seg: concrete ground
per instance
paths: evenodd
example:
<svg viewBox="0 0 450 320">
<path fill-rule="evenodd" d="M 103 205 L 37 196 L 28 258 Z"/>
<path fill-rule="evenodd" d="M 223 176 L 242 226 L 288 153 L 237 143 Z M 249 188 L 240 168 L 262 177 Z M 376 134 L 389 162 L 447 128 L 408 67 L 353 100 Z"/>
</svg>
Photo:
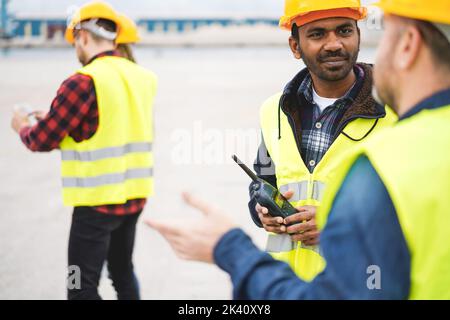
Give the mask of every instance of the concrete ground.
<svg viewBox="0 0 450 320">
<path fill-rule="evenodd" d="M 250 165 L 255 156 L 259 138 L 258 109 L 265 99 L 283 88 L 286 83 L 303 65 L 292 58 L 288 48 L 154 49 L 137 49 L 138 62 L 159 75 L 159 90 L 155 105 L 156 140 L 154 144 L 156 196 L 150 200 L 138 225 L 134 262 L 144 299 L 230 299 L 231 286 L 227 275 L 214 266 L 199 263 L 185 262 L 177 259 L 163 239 L 142 223 L 145 217 L 164 218 L 197 214 L 184 206 L 180 198 L 180 191 L 188 190 L 214 203 L 228 212 L 255 240 L 260 247 L 264 244 L 264 233 L 256 228 L 250 220 L 247 207 L 247 186 L 250 180 L 229 158 L 235 152 Z M 2 147 L 0 151 L 0 270 L 0 299 L 65 299 L 65 284 L 68 235 L 72 209 L 63 207 L 60 194 L 59 151 L 44 154 L 30 153 L 9 126 L 13 105 L 25 102 L 38 109 L 47 109 L 60 83 L 79 67 L 72 49 L 14 50 L 0 57 L 0 139 Z M 115 294 L 105 273 L 101 282 L 100 292 L 105 299 L 115 299 Z M 362 60 L 372 60 L 373 49 L 362 51 Z"/>
</svg>

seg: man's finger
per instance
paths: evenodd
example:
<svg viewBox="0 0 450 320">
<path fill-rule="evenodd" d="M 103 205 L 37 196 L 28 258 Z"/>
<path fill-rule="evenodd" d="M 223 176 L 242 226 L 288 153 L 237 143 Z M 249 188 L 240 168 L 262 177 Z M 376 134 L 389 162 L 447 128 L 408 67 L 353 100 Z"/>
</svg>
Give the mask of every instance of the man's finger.
<svg viewBox="0 0 450 320">
<path fill-rule="evenodd" d="M 317 239 L 312 239 L 303 241 L 303 244 L 307 246 L 314 246 L 319 244 L 320 243 L 319 238 L 315 238 Z"/>
<path fill-rule="evenodd" d="M 306 241 L 307 240 L 314 239 L 319 237 L 320 233 L 319 231 L 309 231 L 304 233 L 303 234 L 303 235 Z"/>
<path fill-rule="evenodd" d="M 182 195 L 184 200 L 188 205 L 197 209 L 203 213 L 203 214 L 208 215 L 213 211 L 213 209 L 208 203 L 197 197 L 187 192 L 183 192 Z"/>
<path fill-rule="evenodd" d="M 259 216 L 260 219 L 263 224 L 272 225 L 281 225 L 283 222 L 283 218 L 279 217 L 273 217 L 266 215 L 260 213 Z"/>
<path fill-rule="evenodd" d="M 287 233 L 292 234 L 302 233 L 314 230 L 314 226 L 312 225 L 308 222 L 301 222 L 303 223 L 298 223 L 291 225 L 287 227 Z"/>
<path fill-rule="evenodd" d="M 258 203 L 257 203 L 255 207 L 255 208 L 258 213 L 269 214 L 269 212 L 267 208 L 262 206 Z"/>
<path fill-rule="evenodd" d="M 148 219 L 144 221 L 148 226 L 156 230 L 162 234 L 165 235 L 171 235 L 169 234 L 175 235 L 180 234 L 182 230 L 178 227 L 171 224 L 167 222 L 158 221 L 153 219 Z"/>
<path fill-rule="evenodd" d="M 282 194 L 285 198 L 289 200 L 294 194 L 294 191 L 293 190 L 289 190 L 287 191 Z"/>
<path fill-rule="evenodd" d="M 300 234 L 295 234 L 291 235 L 291 239 L 294 241 L 301 241 L 299 242 L 311 241 L 315 239 L 318 239 L 320 234 L 318 231 L 310 231 Z"/>
<path fill-rule="evenodd" d="M 309 205 L 303 205 L 305 206 L 300 206 L 297 208 L 300 212 L 305 211 L 310 211 L 315 213 L 317 208 L 317 207 Z"/>
<path fill-rule="evenodd" d="M 309 211 L 302 211 L 304 212 L 299 212 L 288 217 L 284 219 L 284 223 L 287 225 L 293 224 L 296 223 L 300 223 L 304 221 L 308 221 L 315 217 L 314 213 L 313 213 Z"/>
<path fill-rule="evenodd" d="M 276 233 L 278 234 L 287 232 L 286 231 L 286 227 L 284 226 L 272 226 L 264 225 L 264 229 L 268 232 Z"/>
<path fill-rule="evenodd" d="M 24 112 L 20 110 L 14 110 L 13 112 L 13 116 L 15 117 L 26 118 L 27 116 L 28 115 Z"/>
</svg>

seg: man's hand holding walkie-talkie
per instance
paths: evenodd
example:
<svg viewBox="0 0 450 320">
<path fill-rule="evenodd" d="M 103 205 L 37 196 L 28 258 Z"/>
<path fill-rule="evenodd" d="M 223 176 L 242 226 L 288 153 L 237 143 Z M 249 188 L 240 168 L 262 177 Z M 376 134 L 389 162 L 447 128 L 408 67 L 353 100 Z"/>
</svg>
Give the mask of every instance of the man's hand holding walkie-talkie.
<svg viewBox="0 0 450 320">
<path fill-rule="evenodd" d="M 301 241 L 303 246 L 313 246 L 319 244 L 319 232 L 315 221 L 316 211 L 316 207 L 312 206 L 300 206 L 295 208 L 287 201 L 295 194 L 290 190 L 281 195 L 277 188 L 266 181 L 258 177 L 235 155 L 231 157 L 253 181 L 251 188 L 252 196 L 256 199 L 257 203 L 255 209 L 263 226 L 266 231 L 281 234 L 285 233 L 289 234 L 293 242 Z"/>
<path fill-rule="evenodd" d="M 260 220 L 265 230 L 268 232 L 279 234 L 287 233 L 291 235 L 292 241 L 301 241 L 304 245 L 309 246 L 318 245 L 320 232 L 318 231 L 315 218 L 316 214 L 316 206 L 301 206 L 296 208 L 298 212 L 284 219 L 281 217 L 275 217 L 271 216 L 269 210 L 257 203 L 255 208 L 258 214 Z M 288 200 L 293 196 L 293 192 L 289 190 L 282 195 Z"/>
</svg>

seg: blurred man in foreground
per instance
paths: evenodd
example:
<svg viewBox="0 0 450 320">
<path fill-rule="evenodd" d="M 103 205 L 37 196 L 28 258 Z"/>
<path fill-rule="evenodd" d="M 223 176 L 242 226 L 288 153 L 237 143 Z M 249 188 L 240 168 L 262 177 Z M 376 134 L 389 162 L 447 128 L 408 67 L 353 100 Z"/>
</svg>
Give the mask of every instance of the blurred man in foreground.
<svg viewBox="0 0 450 320">
<path fill-rule="evenodd" d="M 186 202 L 206 215 L 197 221 L 147 222 L 166 238 L 181 258 L 215 263 L 230 275 L 234 288 L 235 299 L 450 299 L 450 155 L 450 15 L 450 0 L 381 0 L 380 5 L 385 12 L 385 32 L 381 42 L 375 67 L 375 84 L 380 100 L 392 107 L 401 118 L 396 125 L 374 136 L 353 152 L 337 174 L 332 185 L 328 187 L 318 218 L 321 227 L 327 222 L 321 234 L 321 248 L 327 263 L 326 268 L 310 283 L 302 282 L 284 263 L 273 260 L 269 255 L 257 249 L 246 234 L 235 226 L 223 213 L 194 197 L 185 194 Z M 364 241 L 357 241 L 359 234 L 364 234 Z"/>
</svg>

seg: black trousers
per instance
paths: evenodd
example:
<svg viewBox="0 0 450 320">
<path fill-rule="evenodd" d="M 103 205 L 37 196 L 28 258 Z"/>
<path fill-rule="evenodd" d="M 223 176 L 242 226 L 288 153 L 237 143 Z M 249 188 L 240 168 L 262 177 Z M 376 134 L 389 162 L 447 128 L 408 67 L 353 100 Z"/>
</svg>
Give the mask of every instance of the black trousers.
<svg viewBox="0 0 450 320">
<path fill-rule="evenodd" d="M 68 300 L 96 300 L 101 299 L 97 289 L 105 261 L 107 262 L 108 271 L 119 300 L 136 300 L 140 299 L 138 282 L 134 272 L 132 259 L 135 237 L 136 224 L 141 212 L 131 215 L 118 216 L 99 213 L 89 207 L 76 207 L 73 212 L 68 251 L 69 277 L 73 276 L 72 267 L 76 265 L 80 272 L 79 286 L 71 286 L 68 280 Z"/>
</svg>

